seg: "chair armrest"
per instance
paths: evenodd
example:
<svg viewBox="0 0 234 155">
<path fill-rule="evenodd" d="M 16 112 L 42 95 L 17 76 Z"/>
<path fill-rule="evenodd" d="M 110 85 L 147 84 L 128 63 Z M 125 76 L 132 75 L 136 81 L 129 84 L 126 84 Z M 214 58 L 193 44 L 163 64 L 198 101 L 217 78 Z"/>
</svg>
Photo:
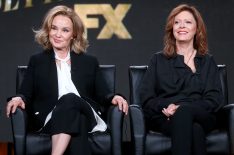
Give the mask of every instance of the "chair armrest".
<svg viewBox="0 0 234 155">
<path fill-rule="evenodd" d="M 145 151 L 145 127 L 144 118 L 143 114 L 142 109 L 139 105 L 130 105 L 129 109 L 130 111 L 130 122 L 132 129 L 131 131 L 134 143 L 134 150 L 135 150 L 134 154 L 137 155 L 143 155 Z"/>
<path fill-rule="evenodd" d="M 229 104 L 223 107 L 223 109 L 226 115 L 227 115 L 228 123 L 228 136 L 230 139 L 229 138 L 230 142 L 230 154 L 234 154 L 234 102 L 233 104 Z"/>
<path fill-rule="evenodd" d="M 119 110 L 118 106 L 111 106 L 108 111 L 108 118 L 107 123 L 110 130 L 110 132 L 112 140 L 112 149 L 111 147 L 112 153 L 114 155 L 121 155 L 122 153 L 122 132 L 123 122 L 124 114 L 123 112 Z"/>
<path fill-rule="evenodd" d="M 16 113 L 14 113 L 10 115 L 11 117 L 12 131 L 13 135 L 14 145 L 15 154 L 17 155 L 21 155 L 25 154 L 26 135 L 26 133 L 27 119 L 25 110 L 23 110 L 19 108 L 17 108 L 15 112 Z"/>
</svg>

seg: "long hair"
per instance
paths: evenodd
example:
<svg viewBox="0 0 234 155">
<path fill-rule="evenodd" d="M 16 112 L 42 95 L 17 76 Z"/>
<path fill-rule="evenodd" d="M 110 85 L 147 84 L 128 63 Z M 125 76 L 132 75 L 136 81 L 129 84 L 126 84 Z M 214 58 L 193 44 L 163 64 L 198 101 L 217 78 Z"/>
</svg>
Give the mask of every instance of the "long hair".
<svg viewBox="0 0 234 155">
<path fill-rule="evenodd" d="M 187 11 L 191 13 L 195 19 L 197 26 L 196 35 L 195 33 L 194 41 L 193 45 L 195 49 L 197 49 L 198 54 L 204 55 L 208 52 L 208 48 L 207 37 L 206 27 L 201 15 L 197 9 L 193 6 L 190 6 L 186 4 L 181 4 L 174 8 L 170 13 L 167 19 L 166 25 L 165 28 L 164 43 L 164 47 L 163 51 L 166 56 L 168 57 L 172 57 L 176 55 L 176 42 L 175 38 L 173 34 L 173 26 L 176 14 L 177 15 L 183 11 Z"/>
<path fill-rule="evenodd" d="M 72 21 L 73 25 L 73 40 L 71 41 L 71 45 L 70 45 L 72 50 L 77 53 L 84 52 L 85 52 L 88 45 L 88 41 L 84 38 L 84 27 L 83 23 L 80 18 L 74 11 L 74 10 L 66 6 L 65 6 L 59 5 L 61 6 L 56 6 L 49 10 L 47 14 L 45 15 L 41 28 L 38 30 L 34 30 L 36 42 L 40 44 L 45 49 L 52 49 L 52 46 L 49 40 L 49 31 L 50 33 L 52 23 L 55 16 L 62 15 L 67 17 Z"/>
</svg>

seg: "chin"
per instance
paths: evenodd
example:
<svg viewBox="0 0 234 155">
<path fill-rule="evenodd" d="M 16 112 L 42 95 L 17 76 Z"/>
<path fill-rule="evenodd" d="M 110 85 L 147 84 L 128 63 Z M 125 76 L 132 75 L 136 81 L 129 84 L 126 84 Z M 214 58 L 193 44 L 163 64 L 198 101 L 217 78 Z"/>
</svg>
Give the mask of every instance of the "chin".
<svg viewBox="0 0 234 155">
<path fill-rule="evenodd" d="M 187 42 L 191 40 L 192 39 L 184 38 L 177 38 L 179 39 L 175 39 L 179 42 Z"/>
<path fill-rule="evenodd" d="M 54 44 L 52 46 L 57 49 L 59 49 L 63 48 L 63 46 Z"/>
</svg>

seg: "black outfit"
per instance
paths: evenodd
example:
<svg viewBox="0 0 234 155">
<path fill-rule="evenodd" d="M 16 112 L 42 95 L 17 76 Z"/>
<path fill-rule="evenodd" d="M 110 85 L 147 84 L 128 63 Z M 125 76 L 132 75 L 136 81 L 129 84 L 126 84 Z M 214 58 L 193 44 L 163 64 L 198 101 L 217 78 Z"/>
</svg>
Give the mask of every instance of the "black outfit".
<svg viewBox="0 0 234 155">
<path fill-rule="evenodd" d="M 108 88 L 99 70 L 99 65 L 96 58 L 83 53 L 78 54 L 74 52 L 70 52 L 71 60 L 71 77 L 73 82 L 81 97 L 79 97 L 72 93 L 67 94 L 63 96 L 58 100 L 58 89 L 57 70 L 55 61 L 54 50 L 49 51 L 45 51 L 41 53 L 33 55 L 30 59 L 27 71 L 21 86 L 18 96 L 22 97 L 26 105 L 26 109 L 29 116 L 29 124 L 33 124 L 33 128 L 31 129 L 36 131 L 42 127 L 47 116 L 52 109 L 53 111 L 51 119 L 41 131 L 44 132 L 50 133 L 51 135 L 59 133 L 67 133 L 72 135 L 70 146 L 71 150 L 67 151 L 71 154 L 90 154 L 90 149 L 88 145 L 88 133 L 96 124 L 96 122 L 91 109 L 86 102 L 90 104 L 99 115 L 101 113 L 100 108 L 98 103 L 103 104 L 108 107 L 114 95 L 109 92 L 111 92 Z M 53 109 L 56 104 L 56 108 L 54 110 Z"/>
<path fill-rule="evenodd" d="M 160 52 L 153 55 L 149 64 L 149 66 L 142 83 L 141 88 L 140 98 L 143 104 L 143 109 L 146 122 L 146 127 L 151 130 L 155 130 L 160 131 L 172 138 L 172 155 L 188 155 L 193 153 L 195 155 L 201 155 L 205 154 L 205 134 L 210 131 L 211 131 L 215 124 L 215 118 L 214 114 L 222 107 L 222 99 L 221 86 L 217 66 L 212 56 L 208 55 L 201 55 L 197 54 L 194 59 L 196 70 L 195 74 L 191 70 L 184 62 L 183 56 L 177 55 L 171 58 L 167 58 L 162 52 Z M 167 108 L 170 103 L 180 105 L 173 116 L 171 116 L 169 120 L 162 112 L 163 108 Z"/>
</svg>

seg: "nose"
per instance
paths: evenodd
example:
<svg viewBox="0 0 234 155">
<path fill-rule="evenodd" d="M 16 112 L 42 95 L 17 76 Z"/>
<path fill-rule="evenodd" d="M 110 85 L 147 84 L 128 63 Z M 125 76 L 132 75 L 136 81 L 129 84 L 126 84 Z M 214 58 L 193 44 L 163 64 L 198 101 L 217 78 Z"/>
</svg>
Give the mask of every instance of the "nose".
<svg viewBox="0 0 234 155">
<path fill-rule="evenodd" d="M 185 23 L 184 22 L 180 22 L 180 23 L 179 27 L 182 28 L 186 27 L 185 26 Z"/>
<path fill-rule="evenodd" d="M 59 30 L 57 30 L 55 34 L 57 36 L 55 37 L 60 37 L 61 35 L 61 31 Z"/>
</svg>

